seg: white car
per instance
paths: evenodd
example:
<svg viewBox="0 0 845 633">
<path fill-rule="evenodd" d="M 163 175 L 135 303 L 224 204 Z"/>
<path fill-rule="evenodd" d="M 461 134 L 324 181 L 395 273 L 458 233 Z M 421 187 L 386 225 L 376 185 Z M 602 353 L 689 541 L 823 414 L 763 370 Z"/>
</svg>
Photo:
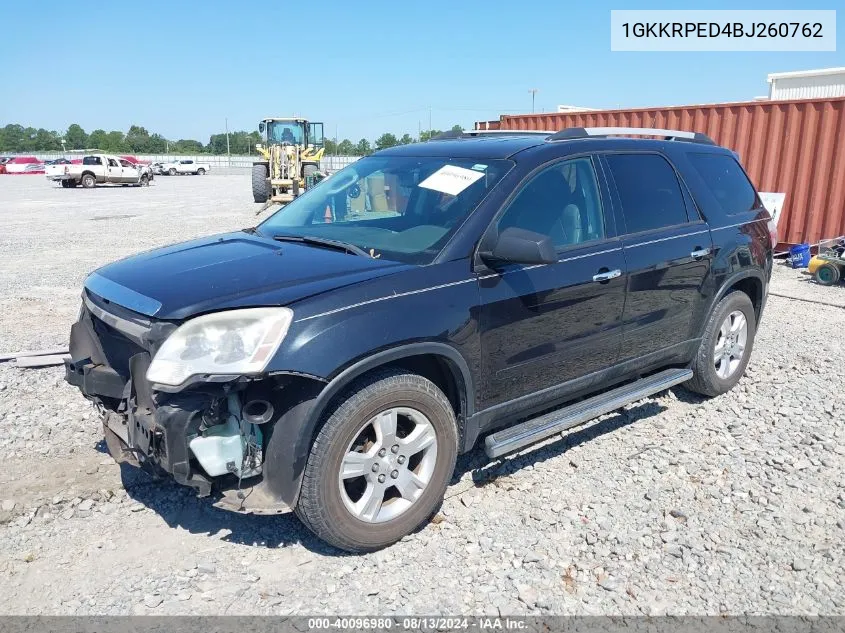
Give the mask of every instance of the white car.
<svg viewBox="0 0 845 633">
<path fill-rule="evenodd" d="M 189 160 L 182 160 L 162 163 L 160 168 L 162 174 L 170 175 L 185 174 L 203 175 L 211 170 L 209 163 L 203 163 L 188 159 Z"/>
<path fill-rule="evenodd" d="M 84 188 L 92 188 L 98 184 L 114 184 L 147 186 L 152 179 L 151 169 L 145 165 L 136 165 L 127 160 L 114 155 L 102 154 L 93 154 L 84 156 L 81 164 L 59 164 L 46 166 L 45 171 L 46 178 L 51 181 L 60 182 L 63 188 L 72 188 L 80 185 Z"/>
</svg>

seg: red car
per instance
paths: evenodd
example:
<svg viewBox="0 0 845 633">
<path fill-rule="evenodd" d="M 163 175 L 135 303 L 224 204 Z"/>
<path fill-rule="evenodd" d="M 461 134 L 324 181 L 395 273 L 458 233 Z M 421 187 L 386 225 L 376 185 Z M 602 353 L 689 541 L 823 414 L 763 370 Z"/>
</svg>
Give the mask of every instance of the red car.
<svg viewBox="0 0 845 633">
<path fill-rule="evenodd" d="M 17 156 L 10 159 L 3 164 L 4 169 L 3 173 L 10 174 L 45 174 L 45 168 L 44 163 L 33 156 Z"/>
</svg>

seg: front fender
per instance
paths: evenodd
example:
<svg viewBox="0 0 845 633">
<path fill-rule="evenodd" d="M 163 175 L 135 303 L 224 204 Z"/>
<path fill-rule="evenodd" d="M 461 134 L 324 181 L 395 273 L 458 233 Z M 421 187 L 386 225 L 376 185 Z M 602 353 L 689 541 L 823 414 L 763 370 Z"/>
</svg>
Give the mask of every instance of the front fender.
<svg viewBox="0 0 845 633">
<path fill-rule="evenodd" d="M 304 471 L 314 438 L 334 399 L 359 377 L 377 368 L 404 359 L 422 355 L 434 355 L 446 361 L 464 404 L 464 419 L 474 412 L 473 404 L 475 400 L 472 376 L 466 361 L 454 347 L 441 342 L 428 341 L 405 344 L 390 348 L 365 356 L 340 371 L 327 385 L 311 379 L 299 378 L 295 391 L 295 400 L 289 402 L 289 408 L 273 426 L 267 438 L 264 480 L 266 489 L 273 497 L 282 501 L 292 509 L 297 503 Z"/>
</svg>

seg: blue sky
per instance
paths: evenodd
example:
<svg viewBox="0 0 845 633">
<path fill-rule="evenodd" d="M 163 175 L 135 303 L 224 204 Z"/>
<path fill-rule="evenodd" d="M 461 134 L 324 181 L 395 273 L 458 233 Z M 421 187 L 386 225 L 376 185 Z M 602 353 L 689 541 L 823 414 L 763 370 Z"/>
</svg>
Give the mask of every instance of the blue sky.
<svg viewBox="0 0 845 633">
<path fill-rule="evenodd" d="M 767 73 L 845 65 L 842 1 L 823 0 L 807 6 L 775 0 L 754 3 L 706 2 L 699 8 L 768 9 L 839 9 L 837 53 L 622 53 L 609 51 L 610 8 L 696 8 L 679 2 L 566 2 L 559 0 L 533 0 L 524 3 L 428 0 L 281 2 L 273 0 L 228 2 L 89 2 L 80 0 L 67 10 L 32 2 L 8 2 L 3 5 L 4 37 L 0 76 L 0 125 L 13 122 L 59 130 L 76 121 L 89 132 L 95 127 L 124 130 L 133 122 L 172 139 L 192 137 L 207 143 L 209 134 L 222 131 L 227 117 L 230 129 L 254 129 L 261 117 L 297 114 L 326 122 L 326 135 L 356 140 L 386 132 L 417 134 L 418 124 L 427 129 L 430 107 L 433 128 L 446 128 L 457 122 L 469 128 L 475 120 L 494 119 L 505 112 L 531 112 L 530 88 L 537 88 L 536 110 L 555 110 L 558 103 L 600 108 L 687 104 L 743 100 L 767 93 Z"/>
</svg>

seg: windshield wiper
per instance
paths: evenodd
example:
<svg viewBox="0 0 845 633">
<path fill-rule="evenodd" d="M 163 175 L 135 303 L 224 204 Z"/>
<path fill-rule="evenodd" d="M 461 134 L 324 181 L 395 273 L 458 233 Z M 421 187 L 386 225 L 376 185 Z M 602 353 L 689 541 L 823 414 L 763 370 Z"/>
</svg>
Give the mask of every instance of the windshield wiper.
<svg viewBox="0 0 845 633">
<path fill-rule="evenodd" d="M 272 236 L 274 240 L 282 242 L 296 242 L 333 249 L 364 257 L 371 257 L 368 252 L 353 244 L 338 240 L 309 236 L 304 236 L 286 235 L 285 234 Z"/>
</svg>

